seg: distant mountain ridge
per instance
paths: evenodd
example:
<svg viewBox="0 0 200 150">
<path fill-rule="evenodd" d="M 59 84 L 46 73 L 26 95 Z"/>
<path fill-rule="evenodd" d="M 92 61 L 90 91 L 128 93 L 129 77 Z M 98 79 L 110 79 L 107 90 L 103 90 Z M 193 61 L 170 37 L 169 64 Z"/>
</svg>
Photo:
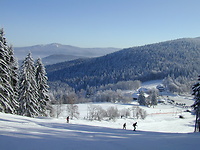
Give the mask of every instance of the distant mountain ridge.
<svg viewBox="0 0 200 150">
<path fill-rule="evenodd" d="M 124 49 L 107 55 L 95 58 L 85 59 L 80 59 L 73 61 L 62 63 L 57 64 L 46 67 L 48 78 L 49 76 L 49 81 L 59 81 L 64 82 L 77 89 L 86 89 L 87 86 L 98 86 L 107 84 L 111 83 L 115 83 L 119 81 L 134 80 L 148 81 L 149 80 L 162 79 L 166 76 L 171 75 L 175 77 L 181 76 L 195 78 L 200 71 L 200 38 L 185 38 L 163 42 L 141 46 Z"/>
<path fill-rule="evenodd" d="M 56 64 L 62 62 L 69 61 L 81 58 L 85 58 L 87 57 L 78 56 L 68 55 L 58 54 L 54 54 L 56 55 L 52 55 L 42 58 L 42 61 L 44 65 L 49 65 Z"/>
<path fill-rule="evenodd" d="M 14 52 L 16 57 L 20 60 L 25 58 L 29 52 L 31 52 L 33 57 L 38 58 L 38 57 L 42 58 L 47 57 L 51 55 L 68 55 L 81 57 L 97 57 L 120 50 L 120 48 L 82 48 L 74 46 L 68 45 L 64 45 L 57 43 L 50 43 L 52 44 L 42 45 L 37 45 L 25 47 L 14 47 Z"/>
</svg>

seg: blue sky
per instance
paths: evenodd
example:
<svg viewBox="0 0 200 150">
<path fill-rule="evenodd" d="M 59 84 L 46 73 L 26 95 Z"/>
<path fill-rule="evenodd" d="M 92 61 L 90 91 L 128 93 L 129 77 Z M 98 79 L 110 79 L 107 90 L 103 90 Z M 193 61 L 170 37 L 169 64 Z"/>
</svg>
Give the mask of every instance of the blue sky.
<svg viewBox="0 0 200 150">
<path fill-rule="evenodd" d="M 148 44 L 185 37 L 200 37 L 200 0 L 0 0 L 1 9 L 0 26 L 4 28 L 6 35 L 7 41 L 15 47 L 20 46 L 27 46 L 41 44 L 58 43 L 82 47 L 116 47 L 123 48 Z"/>
</svg>

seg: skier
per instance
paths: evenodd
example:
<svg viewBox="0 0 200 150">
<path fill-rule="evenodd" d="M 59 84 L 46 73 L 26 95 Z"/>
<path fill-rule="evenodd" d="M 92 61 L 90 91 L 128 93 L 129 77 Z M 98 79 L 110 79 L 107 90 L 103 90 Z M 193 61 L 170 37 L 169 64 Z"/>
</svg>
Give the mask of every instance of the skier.
<svg viewBox="0 0 200 150">
<path fill-rule="evenodd" d="M 68 124 L 69 122 L 69 116 L 66 118 L 67 122 Z"/>
<path fill-rule="evenodd" d="M 135 123 L 133 123 L 134 130 L 133 131 L 137 130 L 136 129 L 137 123 L 136 121 Z"/>
<path fill-rule="evenodd" d="M 123 124 L 123 129 L 127 130 L 126 129 L 126 123 Z"/>
</svg>

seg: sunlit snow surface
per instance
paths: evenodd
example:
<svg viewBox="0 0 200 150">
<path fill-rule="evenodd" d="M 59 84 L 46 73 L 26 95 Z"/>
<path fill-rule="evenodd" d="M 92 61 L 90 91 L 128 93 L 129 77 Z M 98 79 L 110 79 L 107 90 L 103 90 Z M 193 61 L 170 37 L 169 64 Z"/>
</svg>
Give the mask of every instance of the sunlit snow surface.
<svg viewBox="0 0 200 150">
<path fill-rule="evenodd" d="M 184 112 L 189 108 L 183 108 L 179 106 L 160 104 L 154 108 L 141 107 L 147 111 L 148 115 L 145 119 L 146 120 L 130 118 L 132 117 L 106 121 L 108 120 L 98 121 L 91 121 L 84 119 L 87 117 L 88 107 L 92 104 L 78 104 L 80 114 L 79 119 L 70 120 L 69 124 L 66 123 L 66 105 L 62 106 L 63 112 L 59 118 L 31 118 L 8 114 L 0 113 L 0 142 L 1 150 L 91 150 L 146 150 L 185 150 L 198 149 L 199 147 L 200 133 L 193 133 L 195 116 L 188 112 Z M 134 102 L 130 104 L 97 103 L 92 105 L 101 105 L 105 109 L 111 106 L 117 107 L 119 110 L 125 108 L 130 108 L 138 104 Z M 193 103 L 192 97 L 178 96 L 171 95 L 170 98 L 182 102 L 186 102 L 188 105 Z M 132 125 L 136 120 L 138 123 L 137 131 L 134 133 Z M 127 124 L 127 130 L 123 130 L 122 125 L 126 122 Z M 179 118 L 179 115 L 184 116 L 184 119 Z"/>
<path fill-rule="evenodd" d="M 135 132 L 130 129 L 126 130 L 119 129 L 116 122 L 112 122 L 108 123 L 111 127 L 113 124 L 113 128 L 103 127 L 100 125 L 106 126 L 105 122 L 90 122 L 91 125 L 86 125 L 84 124 L 86 121 L 79 120 L 73 121 L 69 124 L 66 123 L 65 120 L 59 119 L 42 119 L 30 118 L 0 113 L 0 142 L 2 150 L 56 150 L 54 149 L 60 150 L 65 149 L 74 150 L 86 150 L 91 149 L 100 150 L 104 149 L 113 150 L 120 150 L 125 149 L 129 150 L 136 149 L 144 149 L 181 150 L 194 149 L 198 147 L 199 144 L 200 134 L 196 133 L 192 133 L 192 127 L 191 129 L 191 133 L 168 133 L 164 132 L 166 125 L 167 121 L 160 121 L 160 123 L 156 124 L 159 120 L 154 122 L 146 121 L 148 122 L 142 121 L 139 124 L 138 131 Z M 170 123 L 168 127 L 171 128 L 171 131 L 179 129 L 190 128 L 191 124 L 187 122 L 188 120 L 183 121 L 179 121 L 177 117 L 177 123 L 173 119 L 174 124 Z M 149 131 L 141 130 L 147 128 L 147 126 L 152 127 L 152 130 L 158 128 L 160 131 L 162 127 L 163 132 L 154 131 Z"/>
</svg>

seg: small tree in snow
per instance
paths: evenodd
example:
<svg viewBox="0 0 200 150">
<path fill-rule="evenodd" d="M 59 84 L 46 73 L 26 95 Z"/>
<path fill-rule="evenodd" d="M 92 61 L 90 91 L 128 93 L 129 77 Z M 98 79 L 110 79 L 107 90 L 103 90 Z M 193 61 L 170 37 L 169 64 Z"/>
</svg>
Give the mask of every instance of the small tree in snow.
<svg viewBox="0 0 200 150">
<path fill-rule="evenodd" d="M 110 119 L 108 120 L 114 119 L 120 116 L 118 109 L 116 107 L 112 107 L 112 106 L 108 108 L 106 112 L 107 112 L 107 117 Z"/>
<path fill-rule="evenodd" d="M 126 118 L 130 116 L 130 110 L 125 108 L 121 110 L 120 111 L 120 115 L 121 117 L 125 117 Z"/>
<path fill-rule="evenodd" d="M 106 111 L 100 106 L 90 105 L 88 108 L 88 119 L 91 120 L 97 120 L 101 121 L 106 115 Z"/>
<path fill-rule="evenodd" d="M 149 95 L 150 105 L 154 107 L 154 106 L 158 104 L 158 99 L 157 98 L 158 94 L 156 93 L 158 93 L 156 89 L 152 89 L 154 90 L 150 90 Z"/>
<path fill-rule="evenodd" d="M 143 106 L 146 106 L 147 105 L 145 96 L 143 91 L 141 91 L 138 97 L 138 103 Z"/>
<path fill-rule="evenodd" d="M 139 119 L 139 118 L 144 119 L 146 118 L 147 114 L 147 112 L 143 109 L 137 106 L 138 107 L 134 106 L 133 105 L 132 111 L 133 109 L 133 117 Z"/>
<path fill-rule="evenodd" d="M 69 104 L 67 105 L 67 109 L 68 115 L 69 115 L 72 120 L 74 117 L 77 118 L 79 117 L 78 105 L 74 104 Z"/>
<path fill-rule="evenodd" d="M 61 114 L 63 110 L 62 109 L 63 102 L 62 99 L 55 100 L 56 102 L 56 111 L 55 109 L 56 113 L 56 117 L 58 118 L 60 114 Z"/>
<path fill-rule="evenodd" d="M 77 118 L 79 117 L 78 105 L 75 104 L 75 103 L 77 99 L 77 95 L 75 93 L 71 93 L 67 95 L 67 99 L 68 103 L 67 108 L 68 115 L 69 115 L 72 120 L 74 117 Z"/>
</svg>

